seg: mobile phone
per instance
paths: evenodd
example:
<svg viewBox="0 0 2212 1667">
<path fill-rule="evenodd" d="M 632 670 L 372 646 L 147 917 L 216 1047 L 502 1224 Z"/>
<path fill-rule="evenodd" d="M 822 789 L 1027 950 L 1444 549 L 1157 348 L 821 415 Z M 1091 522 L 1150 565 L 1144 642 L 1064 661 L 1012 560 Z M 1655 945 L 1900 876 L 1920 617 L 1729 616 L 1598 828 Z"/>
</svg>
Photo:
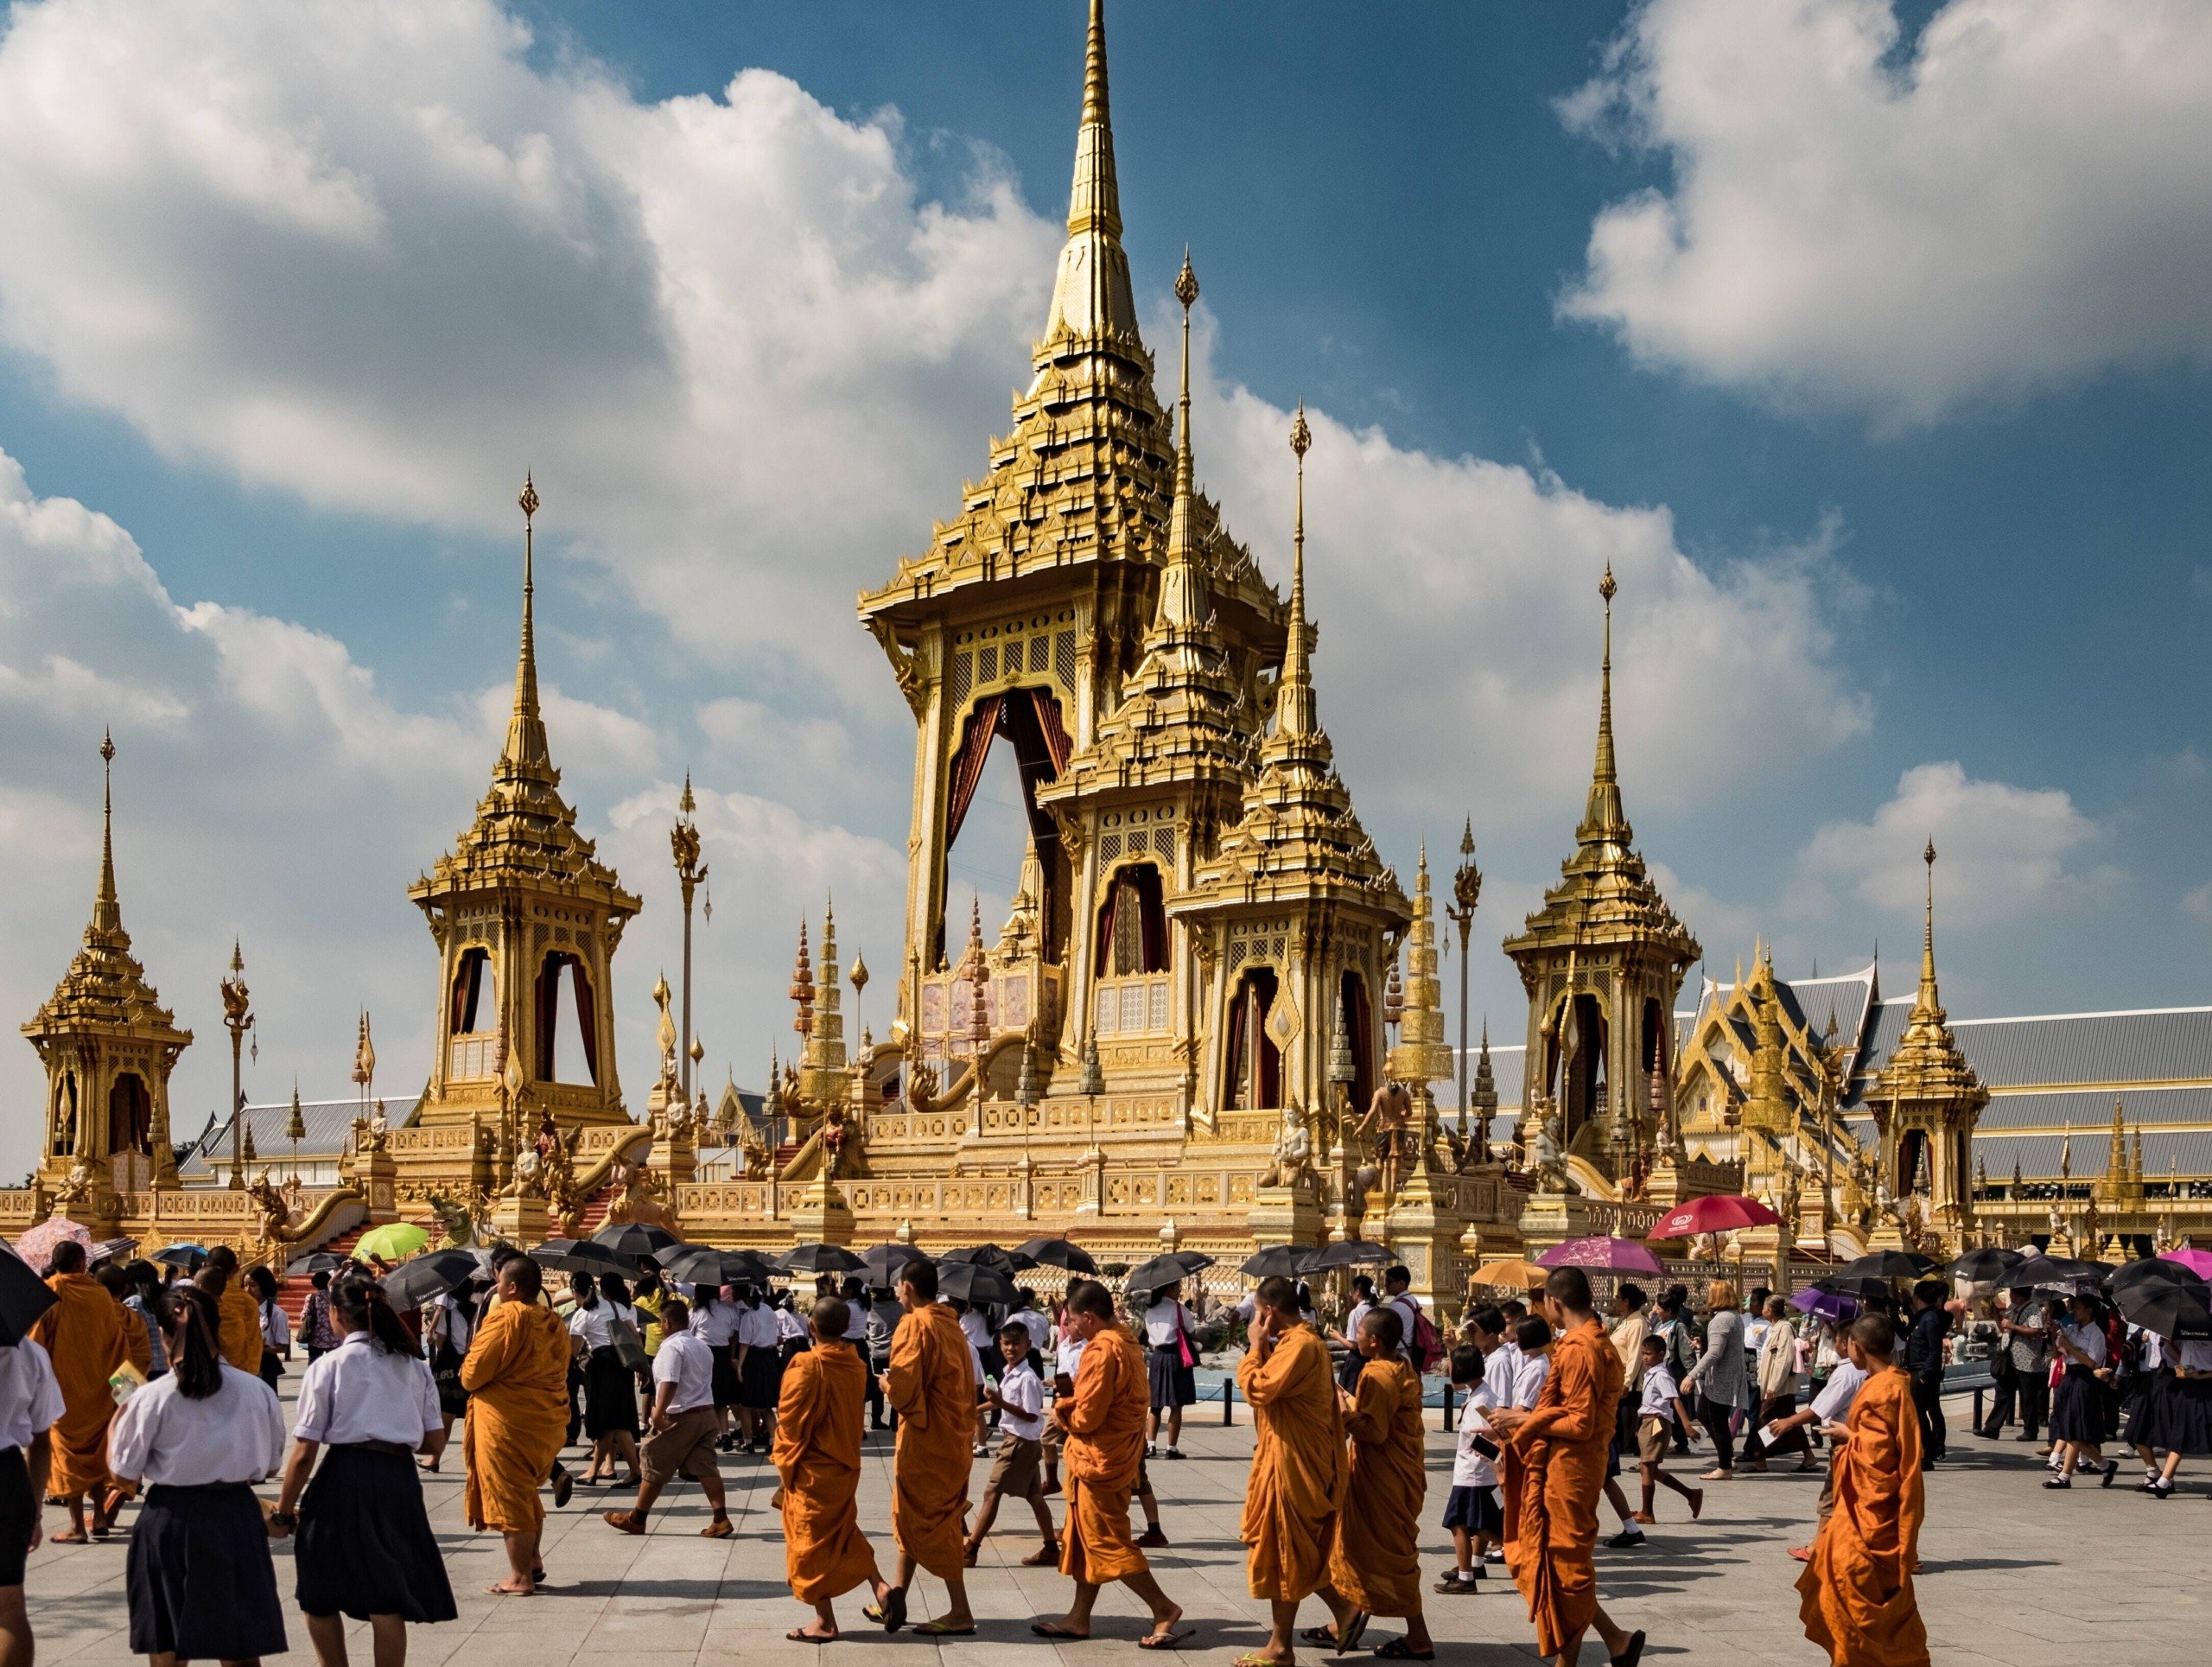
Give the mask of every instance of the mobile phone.
<svg viewBox="0 0 2212 1667">
<path fill-rule="evenodd" d="M 1074 1385 L 1071 1376 L 1065 1372 L 1057 1372 L 1054 1378 L 1054 1388 L 1056 1396 L 1062 1397 L 1071 1396 Z"/>
<path fill-rule="evenodd" d="M 1478 1434 L 1470 1438 L 1469 1444 L 1471 1448 L 1486 1460 L 1495 1460 L 1501 1455 L 1501 1449 L 1497 1442 L 1487 1436 Z"/>
</svg>

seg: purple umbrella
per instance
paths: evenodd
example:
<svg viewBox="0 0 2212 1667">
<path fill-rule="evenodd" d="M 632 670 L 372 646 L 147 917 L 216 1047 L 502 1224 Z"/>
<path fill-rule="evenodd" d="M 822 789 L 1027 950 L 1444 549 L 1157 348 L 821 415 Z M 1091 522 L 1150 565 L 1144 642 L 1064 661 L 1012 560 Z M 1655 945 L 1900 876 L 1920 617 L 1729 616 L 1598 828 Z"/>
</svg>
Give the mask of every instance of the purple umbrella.
<svg viewBox="0 0 2212 1667">
<path fill-rule="evenodd" d="M 1808 1288 L 1799 1291 L 1789 1299 L 1792 1307 L 1833 1324 L 1839 1324 L 1856 1315 L 1858 1305 L 1850 1298 Z"/>
<path fill-rule="evenodd" d="M 1538 1265 L 1548 1267 L 1574 1267 L 1653 1276 L 1664 1276 L 1664 1266 L 1643 1244 L 1625 1238 L 1599 1237 L 1566 1241 L 1542 1252 L 1535 1259 Z"/>
<path fill-rule="evenodd" d="M 2212 1250 L 2184 1247 L 2159 1252 L 2160 1259 L 2173 1262 L 2208 1279 L 2212 1281 Z"/>
</svg>

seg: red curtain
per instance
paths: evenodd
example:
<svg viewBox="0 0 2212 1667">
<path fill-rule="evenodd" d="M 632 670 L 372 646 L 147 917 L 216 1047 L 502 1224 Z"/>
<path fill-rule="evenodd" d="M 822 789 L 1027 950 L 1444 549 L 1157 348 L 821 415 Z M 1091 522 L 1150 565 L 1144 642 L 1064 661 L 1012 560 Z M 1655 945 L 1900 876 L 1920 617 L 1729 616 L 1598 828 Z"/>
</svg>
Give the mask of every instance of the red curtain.
<svg viewBox="0 0 2212 1667">
<path fill-rule="evenodd" d="M 581 960 L 570 958 L 569 964 L 572 970 L 577 1017 L 587 1077 L 594 1085 L 597 1084 L 595 1020 L 592 987 Z"/>
<path fill-rule="evenodd" d="M 1038 724 L 1052 762 L 1054 779 L 1065 771 L 1072 754 L 1072 742 L 1063 725 L 1058 700 L 1046 690 L 1025 690 L 1030 697 Z"/>
<path fill-rule="evenodd" d="M 969 718 L 959 750 L 952 767 L 951 799 L 945 844 L 949 847 L 956 840 L 978 788 L 992 742 L 999 727 L 1003 697 L 991 696 L 979 701 Z"/>
<path fill-rule="evenodd" d="M 555 1052 L 560 958 L 549 955 L 543 963 L 534 989 L 535 1023 L 534 1078 L 542 1083 L 554 1080 Z"/>
</svg>

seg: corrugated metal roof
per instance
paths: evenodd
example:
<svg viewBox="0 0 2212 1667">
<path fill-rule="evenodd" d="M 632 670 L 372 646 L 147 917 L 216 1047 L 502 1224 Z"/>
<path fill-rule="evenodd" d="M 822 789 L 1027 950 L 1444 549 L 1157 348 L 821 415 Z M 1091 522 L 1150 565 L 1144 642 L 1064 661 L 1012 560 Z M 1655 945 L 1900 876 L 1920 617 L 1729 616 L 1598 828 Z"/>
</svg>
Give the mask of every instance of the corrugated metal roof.
<svg viewBox="0 0 2212 1667">
<path fill-rule="evenodd" d="M 2120 1085 L 2174 1081 L 2212 1081 L 2212 1008 L 2182 1008 L 1986 1019 L 1953 1019 L 1950 1022 L 1959 1045 L 1984 1082 L 1998 1091 L 2012 1085 Z M 1910 998 L 1884 999 L 1877 1007 L 1872 1043 L 1853 1081 L 1853 1103 L 1859 1101 L 1902 1034 L 1912 1006 Z"/>
<path fill-rule="evenodd" d="M 2107 1137 L 2115 1100 L 2120 1104 L 2127 1124 L 2149 1127 L 2198 1123 L 2212 1128 L 2212 1087 L 2141 1088 L 2120 1095 L 2101 1089 L 2002 1094 L 1993 1098 L 1979 1119 L 1979 1131 L 2037 1129 L 2074 1129 L 2078 1156 L 2083 1135 Z"/>
<path fill-rule="evenodd" d="M 2037 1134 L 1977 1137 L 1974 1143 L 1974 1155 L 1993 1185 L 2008 1182 L 2017 1158 L 2023 1177 L 2029 1180 L 2054 1180 L 2059 1176 L 2063 1136 Z M 2144 1135 L 2144 1171 L 2146 1182 L 2160 1181 L 2172 1170 L 2184 1176 L 2201 1176 L 2212 1171 L 2212 1130 L 2164 1131 L 2146 1129 Z M 2105 1172 L 2105 1151 L 2094 1140 L 2087 1144 L 2077 1136 L 2073 1144 L 2072 1180 L 2079 1184 L 2091 1182 Z"/>
<path fill-rule="evenodd" d="M 305 1134 L 297 1148 L 301 1159 L 333 1158 L 341 1151 L 361 1104 L 356 1097 L 339 1100 L 302 1101 L 301 1110 Z M 289 1100 L 245 1107 L 245 1130 L 251 1133 L 259 1163 L 270 1163 L 290 1155 L 293 1148 L 285 1133 L 289 1118 Z M 218 1117 L 178 1167 L 181 1180 L 208 1176 L 229 1162 L 232 1120 Z M 392 1128 L 401 1127 L 415 1110 L 417 1097 L 385 1100 L 386 1118 Z"/>
<path fill-rule="evenodd" d="M 1510 1106 L 1517 1109 L 1521 1102 L 1526 1048 L 1524 1044 L 1500 1045 L 1493 1043 L 1491 1047 L 1492 1076 L 1501 1107 Z M 1456 1077 L 1450 1094 L 1446 1093 L 1441 1085 L 1435 1089 L 1440 1104 L 1450 1110 L 1456 1097 Z M 1474 1076 L 1474 1059 L 1480 1057 L 1478 1050 L 1471 1050 L 1469 1068 L 1469 1088 L 1471 1095 Z M 1456 1067 L 1459 1051 L 1455 1047 L 1451 1051 Z"/>
</svg>

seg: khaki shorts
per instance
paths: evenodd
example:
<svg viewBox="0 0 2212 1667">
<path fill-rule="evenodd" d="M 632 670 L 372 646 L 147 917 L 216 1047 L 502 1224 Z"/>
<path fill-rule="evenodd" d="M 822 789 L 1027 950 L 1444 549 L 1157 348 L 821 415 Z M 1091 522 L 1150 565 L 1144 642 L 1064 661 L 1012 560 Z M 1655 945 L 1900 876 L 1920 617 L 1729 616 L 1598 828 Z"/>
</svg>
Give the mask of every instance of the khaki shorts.
<svg viewBox="0 0 2212 1667">
<path fill-rule="evenodd" d="M 986 1486 L 1004 1498 L 1027 1498 L 1041 1491 L 1041 1471 L 1042 1445 L 1039 1440 L 1004 1433 Z"/>
<path fill-rule="evenodd" d="M 720 1428 L 716 1411 L 710 1406 L 675 1415 L 663 1429 L 647 1435 L 640 1446 L 640 1466 L 646 1479 L 663 1486 L 681 1474 L 698 1480 L 717 1471 L 715 1443 Z"/>
<path fill-rule="evenodd" d="M 1672 1436 L 1672 1423 L 1669 1421 L 1654 1416 L 1640 1420 L 1636 1435 L 1640 1462 L 1656 1466 L 1663 1464 L 1668 1454 Z"/>
</svg>

